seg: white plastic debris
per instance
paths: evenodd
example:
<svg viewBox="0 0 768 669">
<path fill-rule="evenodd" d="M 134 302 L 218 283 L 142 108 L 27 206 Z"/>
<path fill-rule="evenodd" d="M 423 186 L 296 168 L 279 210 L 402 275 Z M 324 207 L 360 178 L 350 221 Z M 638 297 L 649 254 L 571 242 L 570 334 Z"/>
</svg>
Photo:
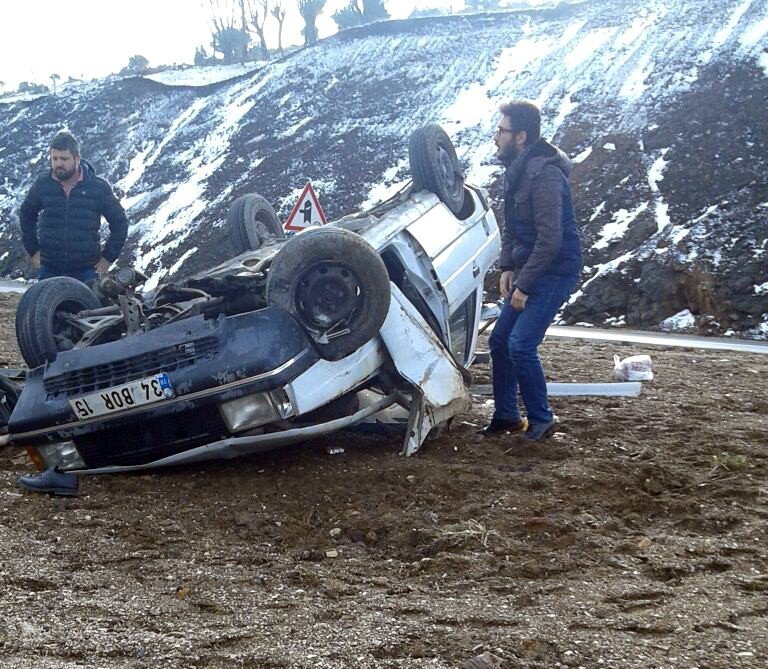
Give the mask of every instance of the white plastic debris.
<svg viewBox="0 0 768 669">
<path fill-rule="evenodd" d="M 649 355 L 639 355 L 631 356 L 621 360 L 618 355 L 614 355 L 614 378 L 618 381 L 648 381 L 653 380 L 652 361 Z"/>
</svg>

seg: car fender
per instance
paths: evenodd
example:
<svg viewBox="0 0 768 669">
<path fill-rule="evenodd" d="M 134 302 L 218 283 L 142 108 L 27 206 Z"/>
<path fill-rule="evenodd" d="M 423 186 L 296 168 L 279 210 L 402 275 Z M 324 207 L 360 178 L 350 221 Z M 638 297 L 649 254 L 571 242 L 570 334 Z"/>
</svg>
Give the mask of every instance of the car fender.
<svg viewBox="0 0 768 669">
<path fill-rule="evenodd" d="M 380 333 L 397 373 L 412 386 L 410 401 L 409 427 L 403 448 L 403 455 L 410 456 L 418 450 L 433 427 L 447 421 L 457 414 L 469 410 L 470 399 L 461 374 L 450 354 L 415 308 L 405 297 L 396 285 L 391 284 L 392 298 L 388 314 Z"/>
</svg>

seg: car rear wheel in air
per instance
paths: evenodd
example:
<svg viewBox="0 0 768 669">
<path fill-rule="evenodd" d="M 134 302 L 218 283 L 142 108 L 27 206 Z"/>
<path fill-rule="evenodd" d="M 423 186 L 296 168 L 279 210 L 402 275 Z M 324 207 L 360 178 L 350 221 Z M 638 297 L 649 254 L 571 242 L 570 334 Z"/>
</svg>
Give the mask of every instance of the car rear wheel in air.
<svg viewBox="0 0 768 669">
<path fill-rule="evenodd" d="M 285 234 L 281 223 L 273 207 L 264 197 L 254 194 L 247 194 L 235 200 L 228 213 L 227 220 L 229 235 L 234 250 L 237 255 L 250 251 L 258 250 L 268 239 L 283 238 Z"/>
<path fill-rule="evenodd" d="M 295 317 L 310 335 L 323 358 L 330 360 L 337 360 L 351 354 L 377 334 L 387 315 L 390 301 L 389 279 L 385 265 L 374 249 L 360 235 L 331 226 L 306 230 L 287 241 L 273 259 L 267 278 L 267 302 L 285 309 Z"/>
<path fill-rule="evenodd" d="M 457 157 L 455 149 L 450 139 L 443 129 L 438 124 L 429 124 L 416 129 L 411 135 L 409 143 L 409 160 L 412 177 L 417 188 L 433 192 L 456 216 L 461 212 L 465 197 L 463 171 Z"/>
</svg>

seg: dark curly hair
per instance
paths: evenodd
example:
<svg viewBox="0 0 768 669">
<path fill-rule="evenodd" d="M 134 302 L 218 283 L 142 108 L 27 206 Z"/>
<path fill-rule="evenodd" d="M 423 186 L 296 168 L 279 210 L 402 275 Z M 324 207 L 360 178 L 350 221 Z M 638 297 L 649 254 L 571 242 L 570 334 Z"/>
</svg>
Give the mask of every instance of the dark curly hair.
<svg viewBox="0 0 768 669">
<path fill-rule="evenodd" d="M 532 102 L 525 100 L 513 100 L 503 103 L 499 108 L 502 115 L 510 119 L 511 129 L 517 132 L 525 131 L 527 135 L 526 142 L 526 146 L 533 144 L 540 138 L 541 130 L 541 114 L 537 105 Z"/>
<path fill-rule="evenodd" d="M 70 132 L 66 130 L 61 130 L 52 138 L 50 145 L 50 149 L 62 151 L 69 151 L 74 156 L 80 156 L 79 142 L 77 138 Z"/>
</svg>

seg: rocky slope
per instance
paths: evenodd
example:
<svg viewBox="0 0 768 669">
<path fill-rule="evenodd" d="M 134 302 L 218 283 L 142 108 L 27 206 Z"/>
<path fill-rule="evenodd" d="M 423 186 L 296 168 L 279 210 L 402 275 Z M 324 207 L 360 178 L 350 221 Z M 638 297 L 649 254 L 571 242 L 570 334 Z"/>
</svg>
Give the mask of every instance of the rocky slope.
<svg viewBox="0 0 768 669">
<path fill-rule="evenodd" d="M 46 143 L 55 130 L 66 124 L 84 140 L 84 154 L 125 193 L 132 226 L 124 260 L 134 262 L 158 281 L 168 274 L 187 273 L 224 258 L 229 252 L 222 223 L 232 199 L 251 190 L 267 196 L 285 216 L 306 180 L 312 180 L 331 219 L 375 200 L 407 179 L 406 140 L 414 127 L 436 119 L 453 137 L 471 179 L 500 196 L 500 169 L 489 160 L 498 104 L 511 96 L 538 99 L 546 113 L 545 131 L 575 159 L 574 185 L 587 257 L 583 287 L 563 314 L 564 321 L 656 327 L 667 319 L 714 332 L 731 330 L 749 336 L 768 337 L 768 188 L 762 149 L 768 139 L 768 4 L 763 0 L 590 1 L 548 9 L 387 22 L 340 34 L 234 80 L 201 86 L 174 86 L 140 78 L 103 80 L 31 100 L 0 101 L 0 154 L 6 167 L 0 183 L 0 275 L 19 276 L 27 267 L 18 238 L 15 211 L 34 172 L 44 167 Z"/>
</svg>

